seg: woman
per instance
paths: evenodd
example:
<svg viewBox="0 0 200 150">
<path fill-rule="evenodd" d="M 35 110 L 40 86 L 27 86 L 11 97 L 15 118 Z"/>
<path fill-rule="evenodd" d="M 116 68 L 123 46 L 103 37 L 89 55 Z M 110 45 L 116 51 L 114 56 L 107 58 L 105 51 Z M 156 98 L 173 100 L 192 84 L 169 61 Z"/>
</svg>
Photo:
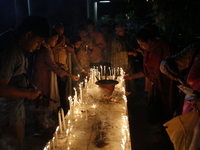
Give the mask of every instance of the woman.
<svg viewBox="0 0 200 150">
<path fill-rule="evenodd" d="M 47 128 L 51 126 L 53 122 L 52 123 L 51 117 L 54 113 L 57 114 L 58 107 L 60 107 L 60 101 L 58 92 L 56 75 L 63 77 L 67 76 L 72 78 L 74 81 L 78 81 L 79 78 L 76 76 L 68 73 L 64 70 L 59 67 L 55 62 L 53 53 L 51 48 L 55 46 L 59 36 L 55 29 L 52 29 L 52 33 L 51 37 L 47 38 L 44 43 L 38 51 L 36 52 L 35 57 L 34 71 L 33 78 L 33 82 L 41 92 L 44 96 L 42 99 L 38 99 L 35 101 L 36 105 L 36 119 L 38 124 L 42 127 Z M 55 103 L 46 98 L 44 97 L 46 97 L 47 97 L 54 99 L 59 103 Z"/>
<path fill-rule="evenodd" d="M 143 68 L 144 68 L 142 72 L 139 72 L 132 75 L 125 75 L 124 78 L 128 80 L 137 78 L 144 77 L 146 76 L 151 82 L 150 86 L 150 90 L 148 92 L 148 121 L 149 121 L 158 127 L 162 129 L 162 124 L 169 120 L 173 118 L 173 115 L 177 108 L 179 98 L 178 97 L 178 89 L 173 81 L 166 76 L 167 75 L 162 74 L 159 68 L 160 68 L 160 62 L 165 58 L 171 54 L 171 50 L 168 44 L 162 40 L 157 40 L 155 36 L 147 29 L 141 29 L 136 35 L 136 39 L 141 48 L 144 50 L 143 55 Z"/>
</svg>

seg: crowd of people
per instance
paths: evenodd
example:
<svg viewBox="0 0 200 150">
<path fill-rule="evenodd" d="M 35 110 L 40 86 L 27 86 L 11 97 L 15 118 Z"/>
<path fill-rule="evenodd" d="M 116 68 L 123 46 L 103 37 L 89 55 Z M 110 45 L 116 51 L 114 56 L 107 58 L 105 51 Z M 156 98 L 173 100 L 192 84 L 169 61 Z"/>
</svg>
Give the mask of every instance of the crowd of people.
<svg viewBox="0 0 200 150">
<path fill-rule="evenodd" d="M 100 30 L 96 30 L 94 21 L 89 19 L 84 23 L 77 25 L 76 32 L 70 37 L 65 37 L 65 26 L 61 23 L 57 23 L 51 26 L 47 18 L 40 16 L 28 16 L 16 29 L 6 31 L 0 35 L 0 149 L 3 150 L 10 148 L 14 150 L 23 150 L 23 145 L 25 118 L 24 99 L 33 100 L 35 105 L 34 109 L 35 119 L 38 133 L 41 129 L 55 127 L 57 124 L 57 112 L 61 107 L 66 115 L 69 109 L 67 97 L 72 94 L 72 87 L 76 87 L 86 76 L 90 77 L 90 68 L 104 66 L 114 68 L 122 68 L 125 73 L 126 91 L 130 92 L 129 99 L 133 98 L 137 96 L 135 84 L 135 79 L 145 77 L 146 81 L 144 90 L 148 91 L 148 122 L 156 127 L 155 132 L 165 136 L 168 134 L 174 145 L 173 149 L 181 150 L 174 141 L 169 133 L 165 129 L 163 124 L 177 117 L 195 110 L 199 111 L 199 74 L 198 70 L 200 44 L 196 43 L 190 46 L 179 53 L 175 52 L 168 42 L 162 39 L 156 30 L 146 26 L 142 28 L 136 33 L 126 33 L 126 26 L 121 23 L 117 23 L 113 28 L 107 24 L 101 25 Z M 181 141 L 186 143 L 186 149 L 194 150 L 198 148 L 198 125 L 186 130 L 191 130 L 189 139 Z M 180 71 L 187 68 L 190 70 L 187 76 Z M 184 100 L 180 94 L 179 89 L 186 95 Z M 142 55 L 142 59 L 138 62 L 137 57 Z M 142 68 L 138 70 L 139 63 L 141 63 Z M 183 105 L 183 112 L 179 111 Z M 186 77 L 188 82 L 183 82 Z"/>
</svg>

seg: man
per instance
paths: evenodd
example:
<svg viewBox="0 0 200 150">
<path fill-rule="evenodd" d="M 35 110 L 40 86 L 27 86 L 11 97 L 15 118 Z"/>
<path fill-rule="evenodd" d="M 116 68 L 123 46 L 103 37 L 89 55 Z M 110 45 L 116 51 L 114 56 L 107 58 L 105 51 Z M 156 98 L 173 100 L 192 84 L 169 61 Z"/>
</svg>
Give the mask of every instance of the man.
<svg viewBox="0 0 200 150">
<path fill-rule="evenodd" d="M 64 34 L 64 27 L 62 23 L 57 23 L 52 27 L 58 32 L 59 36 L 59 41 L 56 46 L 52 49 L 53 51 L 55 61 L 58 66 L 64 70 L 69 72 L 69 74 L 72 74 L 72 53 L 74 53 L 74 49 L 70 43 L 68 39 Z M 61 78 L 60 76 L 57 76 L 58 87 L 59 93 L 60 98 L 61 106 L 63 109 L 65 114 L 67 114 L 69 107 L 69 102 L 67 98 L 68 96 L 72 95 L 72 81 L 70 78 L 66 77 Z"/>
<path fill-rule="evenodd" d="M 93 68 L 94 66 L 98 66 L 100 68 L 101 65 L 106 65 L 105 62 L 104 58 L 103 57 L 103 53 L 105 49 L 107 46 L 107 44 L 105 40 L 104 36 L 101 32 L 97 32 L 95 29 L 94 22 L 92 19 L 87 19 L 86 23 L 88 32 L 87 35 L 91 40 L 92 44 L 92 49 L 90 53 L 89 52 L 90 62 L 90 67 Z"/>
<path fill-rule="evenodd" d="M 111 66 L 114 68 L 118 68 L 118 67 L 122 68 L 124 72 L 131 74 L 135 73 L 134 72 L 134 70 L 133 66 L 131 67 L 129 62 L 128 51 L 130 51 L 130 43 L 126 34 L 125 33 L 125 28 L 123 24 L 119 23 L 115 26 L 115 34 L 116 34 L 114 38 L 113 39 L 111 47 Z M 135 81 L 133 80 L 126 80 L 126 91 L 128 91 L 132 94 L 129 95 L 130 98 L 134 98 L 136 95 L 135 85 Z"/>
<path fill-rule="evenodd" d="M 15 150 L 23 150 L 24 126 L 25 114 L 23 102 L 25 98 L 33 100 L 39 96 L 40 92 L 34 89 L 28 89 L 29 85 L 27 78 L 27 54 L 35 50 L 40 48 L 41 43 L 43 42 L 46 37 L 50 36 L 50 27 L 47 19 L 43 17 L 39 16 L 29 16 L 18 26 L 16 30 L 10 30 L 5 32 L 0 35 L 0 150 L 6 150 L 10 149 Z"/>
</svg>

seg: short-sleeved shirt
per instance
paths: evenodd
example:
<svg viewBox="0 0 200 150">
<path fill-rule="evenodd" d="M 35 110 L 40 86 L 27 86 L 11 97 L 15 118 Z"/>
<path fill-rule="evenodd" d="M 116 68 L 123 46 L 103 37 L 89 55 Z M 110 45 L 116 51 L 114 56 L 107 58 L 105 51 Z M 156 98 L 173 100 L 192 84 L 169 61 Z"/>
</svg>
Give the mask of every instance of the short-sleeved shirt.
<svg viewBox="0 0 200 150">
<path fill-rule="evenodd" d="M 26 89 L 28 85 L 26 72 L 28 63 L 27 58 L 25 54 L 17 44 L 16 45 L 14 31 L 9 31 L 0 35 L 0 78 L 3 79 L 9 80 L 9 85 L 19 88 Z M 13 99 L 2 97 L 0 97 L 0 121 L 8 121 L 12 120 L 13 121 L 20 121 L 24 119 L 25 117 L 24 107 L 23 102 L 24 102 L 24 98 Z"/>
</svg>

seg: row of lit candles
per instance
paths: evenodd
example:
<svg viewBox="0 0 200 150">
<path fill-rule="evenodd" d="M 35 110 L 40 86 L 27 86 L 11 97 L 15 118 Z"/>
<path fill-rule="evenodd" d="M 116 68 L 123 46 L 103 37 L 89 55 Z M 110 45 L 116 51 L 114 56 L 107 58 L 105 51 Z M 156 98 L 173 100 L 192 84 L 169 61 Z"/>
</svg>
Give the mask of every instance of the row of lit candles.
<svg viewBox="0 0 200 150">
<path fill-rule="evenodd" d="M 66 136 L 69 136 L 70 129 L 71 131 L 69 124 L 70 126 L 70 120 L 73 120 L 74 118 L 74 110 L 77 106 L 78 108 L 78 104 L 83 103 L 83 91 L 82 93 L 83 87 L 83 83 L 80 83 L 79 86 L 79 92 L 80 90 L 79 98 L 80 98 L 78 102 L 78 96 L 76 88 L 74 86 L 74 97 L 73 99 L 70 95 L 68 98 L 70 106 L 70 110 L 68 112 L 66 116 L 64 116 L 64 112 L 62 108 L 59 110 L 58 115 L 59 126 L 57 127 L 53 137 L 47 144 L 44 149 L 45 150 L 55 150 L 58 145 L 58 130 L 60 134 L 61 133 L 65 132 Z M 86 78 L 86 80 L 84 80 L 85 84 L 86 93 L 87 95 L 88 86 L 95 83 L 95 77 L 96 73 L 94 69 L 91 73 L 91 76 L 89 82 Z M 123 93 L 123 98 L 125 103 L 124 112 L 125 116 L 127 113 L 127 99 L 125 95 L 125 89 L 123 85 L 121 88 L 121 89 Z M 125 138 L 122 138 L 122 146 L 123 150 L 125 147 L 124 143 L 128 143 L 124 141 L 127 141 L 127 134 L 130 141 L 129 134 L 129 131 L 126 127 L 126 132 L 128 132 L 124 137 Z M 86 112 L 85 117 L 86 117 L 85 120 L 88 120 L 87 102 L 84 103 Z M 124 81 L 123 78 L 124 73 L 123 71 L 119 74 L 123 77 L 119 79 L 122 83 Z M 66 124 L 66 118 L 68 118 L 67 125 Z M 125 124 L 128 124 L 127 120 L 126 122 L 125 120 Z M 97 107 L 95 106 L 91 106 L 95 108 Z M 128 142 L 130 142 L 129 140 Z"/>
</svg>

